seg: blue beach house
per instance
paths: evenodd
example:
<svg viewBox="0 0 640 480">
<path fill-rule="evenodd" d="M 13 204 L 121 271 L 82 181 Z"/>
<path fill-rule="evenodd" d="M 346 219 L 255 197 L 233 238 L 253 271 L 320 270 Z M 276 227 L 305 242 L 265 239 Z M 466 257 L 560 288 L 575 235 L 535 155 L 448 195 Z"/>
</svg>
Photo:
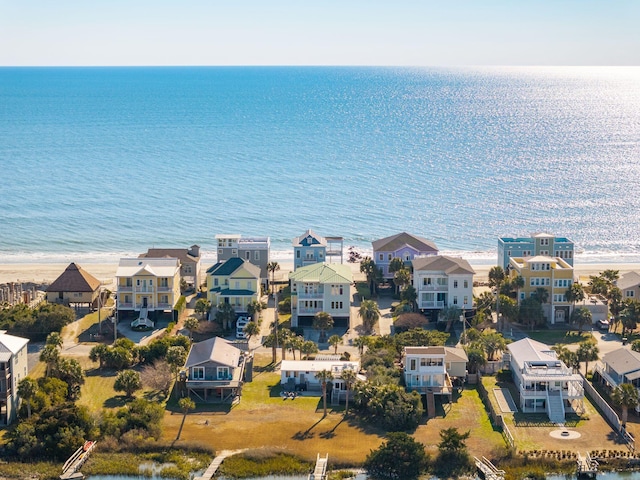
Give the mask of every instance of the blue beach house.
<svg viewBox="0 0 640 480">
<path fill-rule="evenodd" d="M 506 270 L 509 265 L 510 257 L 517 257 L 546 256 L 556 258 L 560 258 L 573 267 L 574 249 L 574 243 L 570 240 L 564 237 L 555 237 L 554 235 L 546 233 L 536 233 L 529 237 L 502 237 L 498 239 L 498 265 Z"/>
<path fill-rule="evenodd" d="M 377 267 L 381 269 L 384 278 L 389 279 L 393 278 L 393 273 L 389 273 L 389 264 L 393 258 L 401 258 L 407 267 L 415 257 L 438 255 L 438 248 L 434 243 L 424 238 L 404 232 L 398 234 L 372 241 L 373 251 L 373 259 Z"/>
<path fill-rule="evenodd" d="M 334 236 L 330 237 L 325 237 L 321 236 L 309 229 L 302 235 L 293 239 L 292 243 L 294 250 L 294 271 L 300 267 L 311 265 L 318 263 L 329 262 L 335 257 L 339 257 L 341 263 L 343 263 L 343 238 Z"/>
</svg>

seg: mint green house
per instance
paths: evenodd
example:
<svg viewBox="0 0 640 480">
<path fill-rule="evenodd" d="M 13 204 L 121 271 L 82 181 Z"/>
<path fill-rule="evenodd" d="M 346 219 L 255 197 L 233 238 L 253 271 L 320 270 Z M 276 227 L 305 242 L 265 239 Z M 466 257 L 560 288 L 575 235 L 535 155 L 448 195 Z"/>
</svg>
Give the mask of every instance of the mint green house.
<svg viewBox="0 0 640 480">
<path fill-rule="evenodd" d="M 291 304 L 292 312 L 291 323 L 292 327 L 305 326 L 310 326 L 316 313 L 321 312 L 327 312 L 333 317 L 335 326 L 350 328 L 350 311 L 352 294 L 351 289 L 353 282 L 353 276 L 350 266 L 342 264 L 315 263 L 311 265 L 299 268 L 289 275 L 291 290 Z"/>
</svg>

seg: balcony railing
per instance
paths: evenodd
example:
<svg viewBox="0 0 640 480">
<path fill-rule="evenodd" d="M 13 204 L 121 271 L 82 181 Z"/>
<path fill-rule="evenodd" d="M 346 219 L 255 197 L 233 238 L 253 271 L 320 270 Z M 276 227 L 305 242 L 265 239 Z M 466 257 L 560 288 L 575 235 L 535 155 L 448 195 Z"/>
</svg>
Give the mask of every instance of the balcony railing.
<svg viewBox="0 0 640 480">
<path fill-rule="evenodd" d="M 119 302 L 118 304 L 118 308 L 122 308 L 120 309 L 127 308 L 133 308 L 133 303 L 131 302 Z"/>
<path fill-rule="evenodd" d="M 437 285 L 431 284 L 433 285 L 423 285 L 419 286 L 419 292 L 426 291 L 432 292 L 433 291 L 448 291 L 448 286 L 446 285 Z"/>
<path fill-rule="evenodd" d="M 298 297 L 302 299 L 322 299 L 324 295 L 324 292 L 311 292 L 307 293 L 303 292 L 298 292 Z"/>
<path fill-rule="evenodd" d="M 444 301 L 423 301 L 419 302 L 419 308 L 423 309 L 432 308 L 443 308 L 445 303 Z"/>
<path fill-rule="evenodd" d="M 136 286 L 135 288 L 135 292 L 138 293 L 154 293 L 155 291 L 155 287 L 151 286 Z"/>
<path fill-rule="evenodd" d="M 118 289 L 118 292 L 131 292 L 133 291 L 133 287 L 131 286 L 125 286 L 119 285 L 117 289 Z"/>
<path fill-rule="evenodd" d="M 298 310 L 298 314 L 314 314 L 323 311 L 323 309 L 321 308 L 299 308 Z"/>
<path fill-rule="evenodd" d="M 160 292 L 168 292 L 172 291 L 172 287 L 168 286 L 159 286 L 158 288 L 157 286 L 157 291 Z"/>
</svg>

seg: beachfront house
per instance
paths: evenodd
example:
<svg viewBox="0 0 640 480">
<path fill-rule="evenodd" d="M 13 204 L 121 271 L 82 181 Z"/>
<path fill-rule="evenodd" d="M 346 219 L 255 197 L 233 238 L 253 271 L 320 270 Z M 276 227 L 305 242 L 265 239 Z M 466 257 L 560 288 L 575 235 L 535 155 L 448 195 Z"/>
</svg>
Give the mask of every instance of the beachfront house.
<svg viewBox="0 0 640 480">
<path fill-rule="evenodd" d="M 253 301 L 260 301 L 260 268 L 246 260 L 237 256 L 218 262 L 207 270 L 207 298 L 214 307 L 222 303 L 231 305 L 236 312 L 247 312 L 248 305 Z"/>
<path fill-rule="evenodd" d="M 430 391 L 437 395 L 451 395 L 455 383 L 461 386 L 466 378 L 468 357 L 463 349 L 459 348 L 440 346 L 412 346 L 404 347 L 403 358 L 403 370 L 406 389 L 424 394 Z"/>
<path fill-rule="evenodd" d="M 201 260 L 200 247 L 197 245 L 192 245 L 189 249 L 181 248 L 152 248 L 148 249 L 147 253 L 140 255 L 141 258 L 161 258 L 166 257 L 179 259 L 180 265 L 180 276 L 188 288 L 196 288 L 200 285 L 201 279 Z"/>
<path fill-rule="evenodd" d="M 215 238 L 217 246 L 217 260 L 221 261 L 233 258 L 241 258 L 259 267 L 261 283 L 264 291 L 267 289 L 269 280 L 268 275 L 268 266 L 270 259 L 270 237 L 243 237 L 239 234 L 217 234 Z"/>
<path fill-rule="evenodd" d="M 140 314 L 140 318 L 147 318 L 148 313 L 171 312 L 180 298 L 180 263 L 178 258 L 126 258 L 120 259 L 116 274 L 117 296 L 117 309 L 120 315 L 136 312 Z"/>
<path fill-rule="evenodd" d="M 11 424 L 17 417 L 19 404 L 18 387 L 19 382 L 28 375 L 27 345 L 29 341 L 28 339 L 7 334 L 5 330 L 0 330 L 0 424 L 5 426 Z"/>
<path fill-rule="evenodd" d="M 312 230 L 309 229 L 302 235 L 293 239 L 292 243 L 294 251 L 294 271 L 298 268 L 318 263 L 330 262 L 334 259 L 339 258 L 341 263 L 343 263 L 343 237 L 323 237 L 317 234 Z"/>
<path fill-rule="evenodd" d="M 563 323 L 569 321 L 572 303 L 567 300 L 566 293 L 574 281 L 574 274 L 573 267 L 560 257 L 539 256 L 529 257 L 511 257 L 509 275 L 513 278 L 520 276 L 524 279 L 524 286 L 518 290 L 518 302 L 530 297 L 538 295 L 537 290 L 542 287 L 548 291 L 548 300 L 542 304 L 543 313 L 550 324 Z"/>
<path fill-rule="evenodd" d="M 192 344 L 184 368 L 181 374 L 181 378 L 189 395 L 198 401 L 209 402 L 231 402 L 241 394 L 246 357 L 243 351 L 234 346 L 228 341 L 220 337 L 214 337 L 207 340 Z"/>
<path fill-rule="evenodd" d="M 557 358 L 556 353 L 547 345 L 528 338 L 511 343 L 507 346 L 510 356 L 510 368 L 512 372 L 513 380 L 519 393 L 519 409 L 525 413 L 546 413 L 552 423 L 564 423 L 566 411 L 582 412 L 584 395 L 583 378 Z"/>
<path fill-rule="evenodd" d="M 545 233 L 535 233 L 528 237 L 503 237 L 498 239 L 498 265 L 507 270 L 510 266 L 510 257 L 517 257 L 548 256 L 562 259 L 571 266 L 573 266 L 574 252 L 574 243 L 570 240 L 564 237 L 557 237 L 551 234 Z"/>
<path fill-rule="evenodd" d="M 71 263 L 60 276 L 56 278 L 46 290 L 47 303 L 57 303 L 76 306 L 82 305 L 92 308 L 97 308 L 100 291 L 101 282 L 81 267 L 75 263 Z"/>
<path fill-rule="evenodd" d="M 348 265 L 338 264 L 317 263 L 300 268 L 289 274 L 289 278 L 291 290 L 291 323 L 292 327 L 312 325 L 315 314 L 319 312 L 327 312 L 334 318 L 334 326 L 350 328 L 351 308 L 351 287 L 353 283 L 353 277 L 351 269 Z"/>
<path fill-rule="evenodd" d="M 389 269 L 389 264 L 393 258 L 401 258 L 407 268 L 413 259 L 419 256 L 430 256 L 438 254 L 438 249 L 433 242 L 421 237 L 404 232 L 395 235 L 372 241 L 373 253 L 373 259 L 377 267 L 381 269 L 384 279 L 392 279 L 394 275 Z"/>
<path fill-rule="evenodd" d="M 340 356 L 336 355 L 319 355 L 313 360 L 283 360 L 281 363 L 281 385 L 283 390 L 290 391 L 303 391 L 320 392 L 322 388 L 321 381 L 316 378 L 316 374 L 321 371 L 329 371 L 333 376 L 330 387 L 327 391 L 332 403 L 336 403 L 345 400 L 347 391 L 345 383 L 341 378 L 341 373 L 347 369 L 356 372 L 358 380 L 364 381 L 366 377 L 357 373 L 361 370 L 359 361 L 350 361 L 340 360 Z M 350 389 L 350 397 L 351 399 L 354 391 Z"/>
<path fill-rule="evenodd" d="M 434 255 L 423 257 L 417 257 L 412 261 L 413 271 L 413 285 L 416 290 L 418 308 L 426 314 L 431 316 L 432 320 L 437 320 L 439 311 L 446 307 L 457 307 L 463 310 L 471 309 L 473 298 L 473 277 L 475 272 L 466 260 L 454 257 Z"/>
</svg>

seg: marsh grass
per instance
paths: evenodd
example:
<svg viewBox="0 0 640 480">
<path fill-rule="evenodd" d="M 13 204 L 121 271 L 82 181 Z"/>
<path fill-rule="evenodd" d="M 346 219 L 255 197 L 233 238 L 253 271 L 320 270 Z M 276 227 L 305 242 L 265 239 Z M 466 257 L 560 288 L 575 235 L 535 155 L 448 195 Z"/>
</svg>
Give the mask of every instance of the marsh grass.
<svg viewBox="0 0 640 480">
<path fill-rule="evenodd" d="M 0 463 L 0 478 L 5 479 L 23 479 L 27 478 L 44 480 L 42 479 L 57 479 L 61 473 L 61 465 L 55 463 L 45 462 L 22 463 L 18 462 L 10 462 L 8 463 Z"/>
<path fill-rule="evenodd" d="M 241 454 L 229 457 L 222 463 L 219 471 L 220 475 L 230 478 L 245 478 L 270 475 L 274 472 L 284 475 L 288 475 L 305 474 L 311 472 L 313 468 L 313 463 L 304 460 L 295 456 L 274 452 L 270 452 Z"/>
</svg>

